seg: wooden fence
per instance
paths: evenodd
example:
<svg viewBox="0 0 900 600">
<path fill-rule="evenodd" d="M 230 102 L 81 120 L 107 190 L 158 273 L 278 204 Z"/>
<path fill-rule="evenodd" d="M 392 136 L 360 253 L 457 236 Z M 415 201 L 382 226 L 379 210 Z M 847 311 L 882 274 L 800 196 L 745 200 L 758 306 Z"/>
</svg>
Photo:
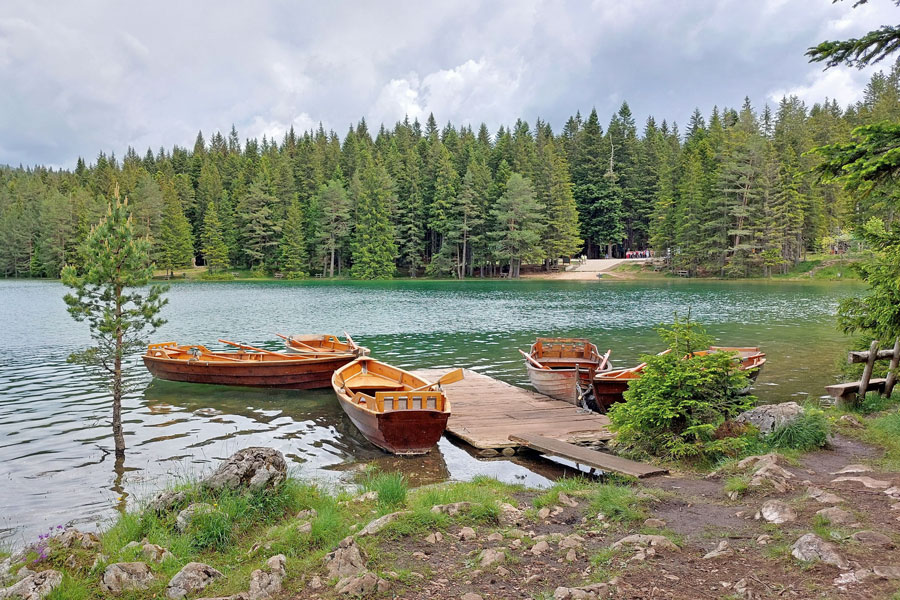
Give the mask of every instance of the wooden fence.
<svg viewBox="0 0 900 600">
<path fill-rule="evenodd" d="M 891 395 L 897 379 L 897 370 L 900 365 L 900 338 L 897 338 L 891 350 L 879 350 L 879 344 L 877 340 L 871 342 L 869 351 L 851 351 L 848 355 L 849 364 L 866 363 L 860 381 L 826 386 L 826 391 L 840 404 L 852 403 L 857 398 L 863 398 L 868 391 L 878 391 L 888 397 Z M 872 378 L 875 362 L 880 360 L 890 360 L 889 371 L 886 378 Z"/>
</svg>

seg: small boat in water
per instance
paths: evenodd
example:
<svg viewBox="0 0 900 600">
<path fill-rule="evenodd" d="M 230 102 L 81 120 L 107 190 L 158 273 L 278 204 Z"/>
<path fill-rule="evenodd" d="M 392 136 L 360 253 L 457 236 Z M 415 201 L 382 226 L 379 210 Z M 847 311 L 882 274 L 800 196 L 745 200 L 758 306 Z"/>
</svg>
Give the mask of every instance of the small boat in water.
<svg viewBox="0 0 900 600">
<path fill-rule="evenodd" d="M 462 370 L 458 369 L 446 374 L 435 383 L 431 383 L 408 372 L 367 357 L 362 357 L 333 372 L 332 384 L 341 406 L 352 422 L 370 442 L 388 452 L 400 455 L 426 454 L 438 441 L 445 431 L 450 412 L 450 403 L 439 386 L 463 379 Z"/>
<path fill-rule="evenodd" d="M 369 355 L 369 349 L 358 345 L 345 333 L 347 341 L 341 341 L 337 336 L 326 334 L 307 334 L 291 335 L 275 334 L 284 340 L 286 352 L 292 354 L 329 355 L 344 354 L 356 357 Z"/>
<path fill-rule="evenodd" d="M 634 367 L 626 369 L 619 369 L 595 373 L 589 376 L 590 381 L 579 380 L 579 404 L 583 404 L 595 412 L 605 413 L 612 404 L 624 400 L 623 394 L 628 388 L 629 382 L 640 378 L 647 363 L 642 363 Z M 740 363 L 739 369 L 747 374 L 752 384 L 756 379 L 762 367 L 766 361 L 766 355 L 757 347 L 729 347 L 711 346 L 709 350 L 694 352 L 693 356 L 707 355 L 712 352 L 726 352 L 735 353 Z M 740 393 L 749 393 L 750 386 L 744 389 Z M 671 351 L 667 350 L 659 354 L 665 354 Z"/>
<path fill-rule="evenodd" d="M 539 392 L 550 397 L 576 404 L 578 396 L 576 383 L 579 369 L 586 369 L 592 372 L 604 372 L 611 369 L 609 358 L 611 350 L 604 355 L 600 355 L 596 345 L 585 339 L 579 338 L 538 338 L 528 353 L 518 350 L 525 358 L 525 364 L 532 386 Z"/>
<path fill-rule="evenodd" d="M 195 383 L 290 389 L 305 389 L 328 388 L 334 371 L 357 358 L 352 354 L 333 354 L 317 355 L 289 354 L 270 351 L 223 340 L 218 341 L 237 346 L 241 349 L 233 352 L 214 352 L 201 345 L 180 345 L 175 342 L 150 344 L 142 358 L 147 369 L 157 378 L 174 381 Z"/>
</svg>

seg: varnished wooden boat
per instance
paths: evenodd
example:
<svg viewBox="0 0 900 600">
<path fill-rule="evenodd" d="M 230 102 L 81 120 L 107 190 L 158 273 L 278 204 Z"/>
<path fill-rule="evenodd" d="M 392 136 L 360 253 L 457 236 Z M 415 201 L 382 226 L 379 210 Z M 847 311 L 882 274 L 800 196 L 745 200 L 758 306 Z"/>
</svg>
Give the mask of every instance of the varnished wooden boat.
<svg viewBox="0 0 900 600">
<path fill-rule="evenodd" d="M 578 369 L 586 369 L 592 372 L 604 372 L 612 369 L 609 360 L 610 350 L 604 355 L 600 355 L 597 346 L 585 339 L 577 338 L 538 338 L 527 354 L 522 352 L 525 358 L 525 364 L 531 384 L 538 392 L 554 398 L 576 404 L 578 396 L 576 387 L 577 373 Z"/>
<path fill-rule="evenodd" d="M 293 354 L 324 354 L 329 355 L 346 354 L 354 357 L 365 356 L 369 355 L 369 349 L 358 345 L 348 336 L 346 341 L 341 341 L 337 336 L 326 334 L 302 334 L 288 335 L 276 334 L 283 339 L 287 352 Z"/>
<path fill-rule="evenodd" d="M 262 350 L 248 351 L 246 345 L 236 352 L 214 352 L 201 345 L 179 345 L 175 342 L 150 344 L 142 358 L 147 369 L 157 378 L 174 381 L 195 383 L 293 389 L 305 389 L 326 388 L 330 385 L 332 375 L 336 369 L 354 360 L 355 356 L 351 354 L 318 355 L 286 354 Z"/>
<path fill-rule="evenodd" d="M 582 402 L 594 411 L 604 413 L 613 403 L 624 401 L 623 395 L 631 380 L 639 379 L 647 363 L 643 363 L 628 369 L 617 369 L 602 373 L 594 373 L 589 386 L 581 386 Z M 756 380 L 760 370 L 766 361 L 766 355 L 757 347 L 730 347 L 712 346 L 709 350 L 694 352 L 695 356 L 708 354 L 712 352 L 735 352 L 740 363 L 740 370 L 745 371 L 752 382 Z M 740 392 L 749 393 L 749 386 Z"/>
<path fill-rule="evenodd" d="M 433 389 L 430 383 L 408 372 L 367 357 L 362 357 L 333 372 L 332 384 L 341 406 L 352 422 L 370 442 L 388 452 L 400 455 L 426 454 L 438 441 L 445 430 L 450 413 L 450 404 L 441 389 Z"/>
</svg>

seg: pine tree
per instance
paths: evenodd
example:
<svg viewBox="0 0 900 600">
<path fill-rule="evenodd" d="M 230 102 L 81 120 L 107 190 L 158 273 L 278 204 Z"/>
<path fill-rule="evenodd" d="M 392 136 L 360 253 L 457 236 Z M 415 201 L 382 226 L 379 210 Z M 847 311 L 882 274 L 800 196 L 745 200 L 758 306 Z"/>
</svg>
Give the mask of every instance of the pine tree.
<svg viewBox="0 0 900 600">
<path fill-rule="evenodd" d="M 183 211 L 175 189 L 170 180 L 163 178 L 161 188 L 164 205 L 158 236 L 156 240 L 154 251 L 157 267 L 164 269 L 170 276 L 174 269 L 190 265 L 193 258 L 193 244 L 190 224 Z"/>
<path fill-rule="evenodd" d="M 539 260 L 541 256 L 540 242 L 542 228 L 540 207 L 534 196 L 533 190 L 530 182 L 518 173 L 513 173 L 507 183 L 505 192 L 492 211 L 498 228 L 490 234 L 495 241 L 497 256 L 507 260 L 510 267 L 510 277 L 519 278 L 522 261 Z"/>
<path fill-rule="evenodd" d="M 392 201 L 393 184 L 384 166 L 374 162 L 366 149 L 361 155 L 360 167 L 354 177 L 354 188 L 357 192 L 356 203 L 356 228 L 352 245 L 353 259 L 352 276 L 361 279 L 388 279 L 392 277 L 395 269 L 394 260 L 397 254 L 392 227 L 389 218 L 389 207 Z"/>
<path fill-rule="evenodd" d="M 542 149 L 539 162 L 546 182 L 538 188 L 537 199 L 542 208 L 545 227 L 542 236 L 542 244 L 545 258 L 553 262 L 562 257 L 570 257 L 579 251 L 583 242 L 579 235 L 579 220 L 567 163 L 564 156 L 557 151 L 551 139 Z"/>
<path fill-rule="evenodd" d="M 64 296 L 70 315 L 77 321 L 87 321 L 96 345 L 82 352 L 72 354 L 68 360 L 99 370 L 107 375 L 112 395 L 113 407 L 112 425 L 116 459 L 124 461 L 125 445 L 121 416 L 121 400 L 125 390 L 123 360 L 127 355 L 145 344 L 144 334 L 152 334 L 164 321 L 156 316 L 167 301 L 162 297 L 167 288 L 155 285 L 140 291 L 151 279 L 153 272 L 150 260 L 150 242 L 136 236 L 127 201 L 121 202 L 115 188 L 114 201 L 110 202 L 107 214 L 93 229 L 81 249 L 85 269 L 81 274 L 72 266 L 64 267 L 62 274 L 63 283 L 74 291 Z"/>
<path fill-rule="evenodd" d="M 225 243 L 218 215 L 218 210 L 214 202 L 207 206 L 201 240 L 203 257 L 209 272 L 213 273 L 230 268 L 228 249 Z"/>
<path fill-rule="evenodd" d="M 317 197 L 317 202 L 321 217 L 319 228 L 321 244 L 325 251 L 326 270 L 329 277 L 334 277 L 335 263 L 336 254 L 350 232 L 350 201 L 341 179 L 332 179 L 327 184 L 320 187 Z"/>
<path fill-rule="evenodd" d="M 241 231 L 242 246 L 249 267 L 261 269 L 269 267 L 274 261 L 282 228 L 280 222 L 276 221 L 275 212 L 278 199 L 265 191 L 264 182 L 259 180 L 251 185 L 248 195 L 240 201 L 238 212 L 241 216 Z"/>
<path fill-rule="evenodd" d="M 280 249 L 282 266 L 288 278 L 298 278 L 306 276 L 306 266 L 308 262 L 304 226 L 304 216 L 299 200 L 294 199 L 288 207 L 283 229 L 283 234 L 280 244 Z"/>
</svg>

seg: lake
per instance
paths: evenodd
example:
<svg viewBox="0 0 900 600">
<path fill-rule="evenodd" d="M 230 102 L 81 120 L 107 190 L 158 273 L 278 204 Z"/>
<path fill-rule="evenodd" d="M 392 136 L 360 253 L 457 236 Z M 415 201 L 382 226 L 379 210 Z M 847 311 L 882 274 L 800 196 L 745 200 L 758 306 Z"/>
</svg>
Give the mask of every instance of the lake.
<svg viewBox="0 0 900 600">
<path fill-rule="evenodd" d="M 69 354 L 91 343 L 86 324 L 72 321 L 62 300 L 65 288 L 57 282 L 0 280 L 0 305 L 4 308 L 0 370 L 0 543 L 18 546 L 59 523 L 86 526 L 114 517 L 116 508 L 133 505 L 173 479 L 197 476 L 242 447 L 261 444 L 282 450 L 298 475 L 339 486 L 367 463 L 404 472 L 414 485 L 484 474 L 530 485 L 545 485 L 561 472 L 546 462 L 519 458 L 476 459 L 462 446 L 443 438 L 437 450 L 425 457 L 400 459 L 383 454 L 365 441 L 341 411 L 331 390 L 271 391 L 153 381 L 136 355 L 130 360 L 127 376 L 131 388 L 122 406 L 127 449 L 124 476 L 117 480 L 108 421 L 111 411 L 104 381 L 65 360 Z M 818 398 L 833 379 L 847 339 L 835 329 L 833 313 L 840 299 L 862 291 L 860 285 L 789 282 L 608 281 L 603 282 L 493 281 L 352 282 L 178 283 L 171 288 L 163 315 L 168 321 L 152 338 L 224 349 L 217 337 L 275 349 L 281 347 L 275 333 L 349 333 L 376 357 L 405 368 L 464 366 L 524 387 L 528 377 L 516 348 L 526 349 L 537 335 L 589 337 L 604 351 L 611 347 L 614 366 L 634 365 L 642 353 L 654 353 L 662 347 L 652 327 L 690 309 L 723 346 L 761 345 L 769 358 L 754 391 L 763 403 Z"/>
</svg>

